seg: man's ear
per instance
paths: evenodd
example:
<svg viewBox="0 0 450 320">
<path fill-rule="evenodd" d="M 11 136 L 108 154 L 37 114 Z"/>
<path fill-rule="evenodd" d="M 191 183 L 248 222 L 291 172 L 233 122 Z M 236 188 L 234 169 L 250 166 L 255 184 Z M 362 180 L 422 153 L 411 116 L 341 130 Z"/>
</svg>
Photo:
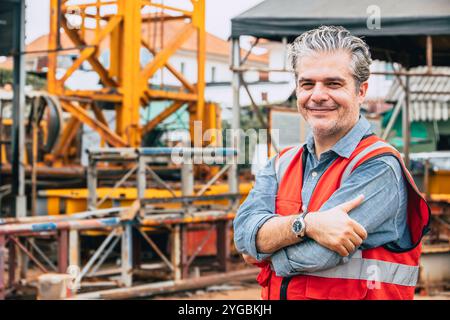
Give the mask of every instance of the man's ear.
<svg viewBox="0 0 450 320">
<path fill-rule="evenodd" d="M 360 86 L 358 92 L 358 100 L 359 104 L 362 104 L 364 101 L 365 97 L 367 93 L 368 87 L 368 81 L 364 81 Z"/>
</svg>

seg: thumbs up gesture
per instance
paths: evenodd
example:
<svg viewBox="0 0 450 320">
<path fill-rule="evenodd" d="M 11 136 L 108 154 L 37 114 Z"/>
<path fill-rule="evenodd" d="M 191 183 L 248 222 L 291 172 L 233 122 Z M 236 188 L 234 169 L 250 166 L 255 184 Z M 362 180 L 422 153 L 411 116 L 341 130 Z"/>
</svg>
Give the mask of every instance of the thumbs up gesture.
<svg viewBox="0 0 450 320">
<path fill-rule="evenodd" d="M 305 216 L 306 230 L 306 235 L 325 247 L 336 252 L 345 257 L 357 249 L 367 237 L 367 231 L 358 223 L 349 217 L 348 213 L 352 210 L 360 205 L 364 200 L 364 196 L 361 195 L 349 201 L 332 208 L 325 211 L 313 212 Z"/>
</svg>

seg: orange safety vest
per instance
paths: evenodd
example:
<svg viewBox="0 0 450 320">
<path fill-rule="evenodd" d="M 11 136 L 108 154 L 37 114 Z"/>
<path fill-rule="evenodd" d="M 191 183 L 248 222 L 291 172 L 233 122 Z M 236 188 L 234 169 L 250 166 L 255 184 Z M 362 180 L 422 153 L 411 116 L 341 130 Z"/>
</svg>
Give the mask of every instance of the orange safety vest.
<svg viewBox="0 0 450 320">
<path fill-rule="evenodd" d="M 344 263 L 330 269 L 314 272 L 304 272 L 299 275 L 284 278 L 276 275 L 268 262 L 257 263 L 262 269 L 257 279 L 262 288 L 262 298 L 271 300 L 286 299 L 349 299 L 353 300 L 368 299 L 413 299 L 415 287 L 418 277 L 422 237 L 427 232 L 430 218 L 430 208 L 420 193 L 411 176 L 406 168 L 398 151 L 375 135 L 371 135 L 361 140 L 357 147 L 349 158 L 339 157 L 333 162 L 320 178 L 314 190 L 307 208 L 303 208 L 301 196 L 302 192 L 303 169 L 306 159 L 303 148 L 297 147 L 285 149 L 278 156 L 276 163 L 276 169 L 279 186 L 276 201 L 276 213 L 282 216 L 296 214 L 306 209 L 310 212 L 318 211 L 321 207 L 349 176 L 354 169 L 364 162 L 374 158 L 386 155 L 392 155 L 396 157 L 401 165 L 408 184 L 407 222 L 410 230 L 413 247 L 402 251 L 383 246 L 366 250 L 357 250 L 350 259 L 344 258 Z"/>
</svg>

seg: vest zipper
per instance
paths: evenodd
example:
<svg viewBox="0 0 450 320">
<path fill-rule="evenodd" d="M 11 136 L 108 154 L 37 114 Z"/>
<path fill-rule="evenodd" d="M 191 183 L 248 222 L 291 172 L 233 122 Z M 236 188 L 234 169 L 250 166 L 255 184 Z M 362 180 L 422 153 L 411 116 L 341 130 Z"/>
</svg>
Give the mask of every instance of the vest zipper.
<svg viewBox="0 0 450 320">
<path fill-rule="evenodd" d="M 281 286 L 280 289 L 280 300 L 287 300 L 287 292 L 288 286 L 292 278 L 293 277 L 284 277 L 282 280 Z"/>
</svg>

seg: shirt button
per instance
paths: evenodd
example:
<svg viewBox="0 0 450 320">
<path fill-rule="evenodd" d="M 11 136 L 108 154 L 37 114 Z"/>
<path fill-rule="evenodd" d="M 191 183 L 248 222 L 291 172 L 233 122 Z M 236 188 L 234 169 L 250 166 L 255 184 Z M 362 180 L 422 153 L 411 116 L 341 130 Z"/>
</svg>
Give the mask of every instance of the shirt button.
<svg viewBox="0 0 450 320">
<path fill-rule="evenodd" d="M 317 176 L 317 172 L 314 171 L 311 173 L 312 177 L 316 177 Z"/>
</svg>

